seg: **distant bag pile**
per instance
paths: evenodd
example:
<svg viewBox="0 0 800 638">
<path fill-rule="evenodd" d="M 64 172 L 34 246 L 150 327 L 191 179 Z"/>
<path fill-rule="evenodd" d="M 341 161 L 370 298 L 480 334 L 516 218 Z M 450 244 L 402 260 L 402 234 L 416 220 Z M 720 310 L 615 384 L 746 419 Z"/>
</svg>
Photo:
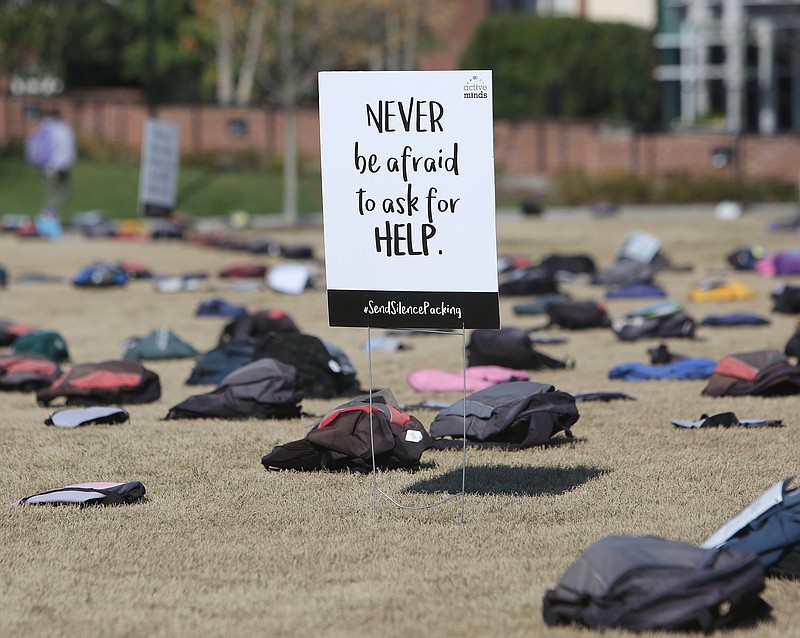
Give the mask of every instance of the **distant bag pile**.
<svg viewBox="0 0 800 638">
<path fill-rule="evenodd" d="M 670 630 L 701 630 L 707 633 L 721 627 L 748 624 L 769 615 L 770 607 L 758 596 L 764 588 L 764 567 L 757 555 L 728 549 L 702 549 L 688 543 L 653 537 L 608 536 L 592 544 L 562 576 L 555 588 L 546 591 L 543 601 L 543 618 L 550 625 L 577 623 L 596 629 L 619 628 L 635 631 Z"/>
<path fill-rule="evenodd" d="M 161 390 L 160 380 L 157 374 L 134 361 L 109 360 L 102 362 L 76 365 L 62 375 L 51 385 L 37 391 L 36 397 L 39 404 L 46 405 L 58 398 L 63 398 L 67 405 L 118 404 L 137 404 L 153 402 L 160 398 Z"/>
<path fill-rule="evenodd" d="M 372 472 L 372 455 L 374 450 L 376 469 L 417 469 L 422 453 L 431 447 L 431 438 L 419 420 L 398 408 L 390 392 L 374 393 L 371 405 L 368 397 L 361 397 L 337 407 L 317 422 L 303 439 L 277 446 L 260 460 L 265 468 L 271 470 L 291 469 L 300 470 L 349 470 L 364 473 Z"/>
<path fill-rule="evenodd" d="M 579 415 L 574 397 L 547 384 L 532 382 L 518 381 L 499 384 L 474 393 L 442 410 L 434 419 L 430 426 L 430 433 L 434 440 L 433 445 L 437 448 L 457 447 L 462 445 L 466 418 L 466 438 L 473 447 L 501 447 L 507 449 L 520 449 L 547 443 L 558 433 L 563 432 L 568 438 L 572 438 L 571 427 L 577 422 Z"/>
</svg>

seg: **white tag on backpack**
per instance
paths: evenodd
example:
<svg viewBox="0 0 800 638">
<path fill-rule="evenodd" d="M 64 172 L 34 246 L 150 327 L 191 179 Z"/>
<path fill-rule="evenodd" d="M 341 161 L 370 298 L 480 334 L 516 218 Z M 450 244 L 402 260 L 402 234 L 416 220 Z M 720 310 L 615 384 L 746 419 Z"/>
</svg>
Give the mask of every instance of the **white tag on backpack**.
<svg viewBox="0 0 800 638">
<path fill-rule="evenodd" d="M 422 432 L 415 430 L 406 430 L 405 440 L 408 441 L 418 443 L 422 441 L 423 437 Z"/>
</svg>

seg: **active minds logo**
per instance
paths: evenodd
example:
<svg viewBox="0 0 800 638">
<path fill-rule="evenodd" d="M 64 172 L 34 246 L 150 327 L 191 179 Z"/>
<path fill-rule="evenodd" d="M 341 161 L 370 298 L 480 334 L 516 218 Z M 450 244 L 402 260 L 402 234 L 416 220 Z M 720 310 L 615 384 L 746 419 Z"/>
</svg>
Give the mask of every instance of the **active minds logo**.
<svg viewBox="0 0 800 638">
<path fill-rule="evenodd" d="M 488 85 L 483 82 L 478 75 L 472 75 L 463 87 L 463 97 L 466 99 L 484 99 L 488 98 Z"/>
<path fill-rule="evenodd" d="M 433 303 L 426 301 L 420 304 L 407 304 L 397 300 L 390 300 L 379 304 L 370 299 L 364 309 L 364 314 L 369 315 L 385 315 L 396 316 L 409 315 L 432 316 L 454 316 L 461 320 L 462 317 L 462 308 L 444 303 Z"/>
</svg>

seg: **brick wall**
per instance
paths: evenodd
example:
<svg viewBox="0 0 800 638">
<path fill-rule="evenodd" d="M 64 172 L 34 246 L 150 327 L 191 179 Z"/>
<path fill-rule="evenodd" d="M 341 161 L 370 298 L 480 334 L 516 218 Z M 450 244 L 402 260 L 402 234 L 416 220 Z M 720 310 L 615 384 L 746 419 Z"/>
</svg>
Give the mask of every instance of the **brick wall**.
<svg viewBox="0 0 800 638">
<path fill-rule="evenodd" d="M 668 172 L 708 173 L 716 171 L 711 162 L 711 154 L 716 147 L 728 147 L 735 150 L 743 174 L 752 177 L 772 177 L 796 182 L 800 177 L 800 135 L 782 135 L 773 137 L 745 136 L 739 139 L 724 133 L 675 133 L 639 134 L 630 129 L 597 122 L 567 121 L 529 121 L 517 123 L 498 121 L 495 125 L 495 164 L 498 175 L 519 176 L 549 174 L 568 169 L 583 170 L 591 176 L 614 170 L 644 175 Z M 158 116 L 180 124 L 181 146 L 184 152 L 202 151 L 227 152 L 252 149 L 273 159 L 282 155 L 283 119 L 280 112 L 273 109 L 177 105 L 159 107 Z M 0 97 L 0 148 L 24 139 L 32 124 L 25 117 L 26 107 L 38 106 L 45 109 L 58 106 L 65 120 L 72 124 L 79 138 L 119 143 L 138 152 L 143 122 L 148 115 L 147 106 L 136 102 L 102 102 L 79 98 L 37 99 Z M 298 113 L 298 142 L 301 156 L 316 162 L 319 156 L 318 116 L 315 109 L 300 109 Z M 234 120 L 246 123 L 247 133 L 237 138 L 230 133 L 229 126 Z M 735 170 L 733 164 L 723 170 Z"/>
</svg>

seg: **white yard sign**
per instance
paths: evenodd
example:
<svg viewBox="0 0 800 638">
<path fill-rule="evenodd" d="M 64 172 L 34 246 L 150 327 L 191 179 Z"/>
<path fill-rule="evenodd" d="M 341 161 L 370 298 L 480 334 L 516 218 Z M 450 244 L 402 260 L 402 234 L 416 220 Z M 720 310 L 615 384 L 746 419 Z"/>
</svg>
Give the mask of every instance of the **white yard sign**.
<svg viewBox="0 0 800 638">
<path fill-rule="evenodd" d="M 150 118 L 144 124 L 139 186 L 139 207 L 143 210 L 147 205 L 171 211 L 175 207 L 180 158 L 179 127 L 176 123 Z"/>
<path fill-rule="evenodd" d="M 319 75 L 320 122 L 325 249 L 329 320 L 331 326 L 438 328 L 499 327 L 494 181 L 491 71 L 444 71 L 440 72 L 324 72 Z"/>
</svg>

